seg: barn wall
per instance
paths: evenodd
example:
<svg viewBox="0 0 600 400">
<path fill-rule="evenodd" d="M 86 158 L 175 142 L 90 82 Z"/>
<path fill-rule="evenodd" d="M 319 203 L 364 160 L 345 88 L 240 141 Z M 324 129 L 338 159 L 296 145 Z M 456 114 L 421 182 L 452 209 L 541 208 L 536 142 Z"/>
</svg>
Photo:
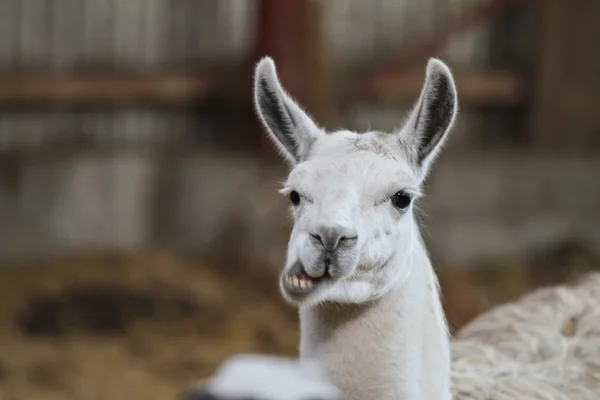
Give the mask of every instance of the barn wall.
<svg viewBox="0 0 600 400">
<path fill-rule="evenodd" d="M 83 67 L 113 68 L 121 70 L 144 71 L 174 66 L 191 66 L 208 62 L 222 61 L 236 63 L 251 54 L 255 32 L 256 0 L 3 0 L 0 16 L 0 70 L 38 70 L 65 73 L 76 71 Z M 444 19 L 457 13 L 476 0 L 375 0 L 367 2 L 358 0 L 321 0 L 325 53 L 334 70 L 351 71 L 399 50 Z M 147 141 L 176 140 L 193 129 L 183 115 L 173 115 L 173 111 L 134 109 L 79 112 L 52 112 L 42 111 L 23 114 L 0 110 L 0 144 L 3 148 L 41 145 L 48 136 L 90 136 L 99 141 Z M 487 62 L 488 27 L 481 27 L 450 43 L 440 56 L 454 66 L 481 66 Z M 395 126 L 406 111 L 406 104 L 388 109 L 360 106 L 345 122 L 355 128 L 363 128 L 369 123 L 382 129 Z M 476 129 L 477 116 L 466 111 L 461 123 Z M 168 135 L 164 133 L 166 126 L 170 127 Z"/>
<path fill-rule="evenodd" d="M 84 64 L 110 65 L 138 69 L 142 69 L 189 62 L 200 59 L 239 59 L 250 50 L 254 35 L 257 0 L 132 0 L 125 2 L 114 0 L 2 0 L 2 12 L 0 19 L 3 34 L 0 40 L 0 67 L 30 68 L 35 67 L 62 71 L 76 68 Z M 398 49 L 420 35 L 478 0 L 375 0 L 367 2 L 356 0 L 317 0 L 321 5 L 327 51 L 335 65 L 350 68 Z M 488 28 L 482 27 L 451 43 L 441 55 L 453 64 L 472 65 L 484 65 L 487 60 L 487 42 Z"/>
<path fill-rule="evenodd" d="M 40 68 L 63 72 L 87 65 L 110 66 L 137 69 L 143 69 L 192 62 L 198 59 L 239 59 L 252 41 L 252 24 L 255 1 L 215 0 L 131 0 L 126 2 L 117 0 L 2 0 L 2 12 L 0 18 L 3 33 L 0 44 L 0 67 Z"/>
<path fill-rule="evenodd" d="M 154 70 L 174 66 L 190 66 L 207 61 L 239 61 L 246 53 L 253 39 L 253 14 L 256 1 L 206 0 L 195 1 L 177 0 L 3 0 L 0 16 L 0 70 L 48 71 L 62 74 L 76 71 L 81 68 L 97 68 L 140 71 Z M 161 143 L 167 140 L 176 141 L 193 129 L 190 121 L 194 116 L 185 111 L 136 108 L 78 112 L 66 110 L 43 110 L 24 113 L 0 110 L 0 149 L 36 147 L 54 140 L 87 138 L 99 143 L 140 142 Z"/>
<path fill-rule="evenodd" d="M 466 7 L 475 4 L 479 0 L 455 0 L 447 1 L 435 0 L 411 1 L 377 0 L 372 2 L 336 0 L 320 0 L 323 7 L 323 21 L 327 46 L 326 54 L 330 55 L 334 68 L 346 68 L 351 70 L 359 66 L 370 63 L 392 53 L 397 53 L 417 39 Z M 489 27 L 481 27 L 465 36 L 452 41 L 438 56 L 457 66 L 481 66 L 486 64 L 488 57 L 487 41 Z"/>
<path fill-rule="evenodd" d="M 285 171 L 264 166 L 251 156 L 245 159 L 208 154 L 167 162 L 148 153 L 131 151 L 145 144 L 181 143 L 192 132 L 205 136 L 214 134 L 210 124 L 188 110 L 130 107 L 126 109 L 74 110 L 0 110 L 0 152 L 22 148 L 39 148 L 66 139 L 81 143 L 117 144 L 109 154 L 87 153 L 36 160 L 36 156 L 12 164 L 0 159 L 0 258 L 39 256 L 90 247 L 131 248 L 159 242 L 204 251 L 214 249 L 214 244 L 237 240 L 228 253 L 245 254 L 275 264 L 285 246 L 285 206 L 276 195 L 274 182 L 281 180 Z M 87 67 L 142 71 L 220 61 L 236 63 L 251 54 L 255 32 L 256 0 L 1 0 L 0 25 L 0 70 L 22 70 L 68 73 Z M 476 0 L 321 0 L 325 50 L 334 71 L 352 71 L 400 49 L 425 31 Z M 488 61 L 488 28 L 483 27 L 451 42 L 439 56 L 456 66 L 484 66 Z M 389 107 L 358 105 L 345 118 L 349 127 L 389 129 L 397 126 L 406 111 L 406 103 Z M 482 121 L 477 113 L 464 110 L 453 142 L 460 143 L 468 131 L 477 130 Z M 245 188 L 247 206 L 237 205 L 240 184 Z M 433 239 L 434 250 L 444 248 L 444 242 Z M 119 151 L 120 144 L 128 144 L 129 151 Z M 494 248 L 484 243 L 479 249 Z M 442 200 L 447 191 L 437 195 Z"/>
<path fill-rule="evenodd" d="M 283 165 L 264 164 L 259 158 L 206 153 L 157 161 L 156 157 L 139 152 L 110 155 L 88 154 L 73 155 L 59 160 L 33 160 L 21 167 L 18 191 L 3 178 L 0 182 L 0 260 L 29 258 L 89 248 L 116 249 L 135 249 L 159 244 L 179 249 L 229 257 L 232 262 L 279 265 L 284 256 L 289 231 L 288 202 L 276 192 L 286 173 Z M 596 184 L 600 161 L 596 158 L 536 156 L 532 157 L 483 155 L 468 159 L 455 160 L 442 157 L 436 165 L 419 208 L 423 225 L 424 238 L 433 256 L 442 257 L 446 264 L 467 263 L 491 257 L 519 258 L 555 245 L 574 242 L 597 250 L 600 246 L 600 186 Z"/>
</svg>

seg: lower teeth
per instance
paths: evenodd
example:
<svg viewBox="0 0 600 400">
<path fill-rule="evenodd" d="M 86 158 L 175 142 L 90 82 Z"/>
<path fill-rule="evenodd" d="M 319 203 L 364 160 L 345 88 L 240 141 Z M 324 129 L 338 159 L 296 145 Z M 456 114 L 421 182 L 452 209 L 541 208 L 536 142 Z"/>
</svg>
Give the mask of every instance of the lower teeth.
<svg viewBox="0 0 600 400">
<path fill-rule="evenodd" d="M 299 278 L 295 276 L 287 276 L 286 279 L 287 283 L 291 286 L 296 289 L 306 290 L 312 288 L 313 284 L 310 280 L 301 279 L 297 279 Z"/>
</svg>

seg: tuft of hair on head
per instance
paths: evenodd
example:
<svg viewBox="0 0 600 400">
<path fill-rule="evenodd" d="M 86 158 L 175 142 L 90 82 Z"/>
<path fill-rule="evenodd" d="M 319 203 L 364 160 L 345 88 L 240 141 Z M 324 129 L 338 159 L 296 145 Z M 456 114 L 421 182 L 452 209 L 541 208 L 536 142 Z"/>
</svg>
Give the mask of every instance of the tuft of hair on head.
<svg viewBox="0 0 600 400">
<path fill-rule="evenodd" d="M 259 400 L 338 400 L 342 397 L 339 389 L 329 380 L 324 370 L 314 362 L 276 356 L 252 354 L 240 354 L 227 359 L 218 369 L 214 375 L 193 389 L 185 393 L 181 400 L 246 400 L 250 399 Z"/>
</svg>

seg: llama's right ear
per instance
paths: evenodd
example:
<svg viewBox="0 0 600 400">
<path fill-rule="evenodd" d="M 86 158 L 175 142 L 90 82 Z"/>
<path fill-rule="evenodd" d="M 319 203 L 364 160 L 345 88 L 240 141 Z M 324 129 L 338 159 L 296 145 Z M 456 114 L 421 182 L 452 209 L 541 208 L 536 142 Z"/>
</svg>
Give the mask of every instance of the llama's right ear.
<svg viewBox="0 0 600 400">
<path fill-rule="evenodd" d="M 427 63 L 425 82 L 419 99 L 400 134 L 400 141 L 406 148 L 421 178 L 425 178 L 430 166 L 442 147 L 454 122 L 458 108 L 457 93 L 453 77 L 448 67 L 440 60 L 433 58 Z"/>
<path fill-rule="evenodd" d="M 282 88 L 278 79 L 274 62 L 270 57 L 265 57 L 259 61 L 256 67 L 254 83 L 254 99 L 257 112 L 260 119 L 268 131 L 269 135 L 287 160 L 293 164 L 299 163 L 307 158 L 312 145 L 317 138 L 325 134 L 313 121 L 294 101 Z"/>
</svg>

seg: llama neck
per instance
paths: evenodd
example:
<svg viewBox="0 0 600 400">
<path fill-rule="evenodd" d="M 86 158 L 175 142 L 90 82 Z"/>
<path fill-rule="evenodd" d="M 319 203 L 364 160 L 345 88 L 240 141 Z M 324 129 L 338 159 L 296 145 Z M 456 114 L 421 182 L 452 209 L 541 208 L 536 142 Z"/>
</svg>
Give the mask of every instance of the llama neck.
<svg viewBox="0 0 600 400">
<path fill-rule="evenodd" d="M 412 254 L 409 260 L 398 260 L 411 263 L 410 276 L 378 299 L 363 304 L 339 304 L 329 303 L 300 309 L 301 344 L 300 349 L 300 358 L 315 358 L 324 366 L 335 382 L 344 391 L 345 399 L 377 400 L 450 399 L 450 362 L 448 329 L 439 297 L 437 279 L 423 245 L 419 242 L 419 249 Z"/>
</svg>

